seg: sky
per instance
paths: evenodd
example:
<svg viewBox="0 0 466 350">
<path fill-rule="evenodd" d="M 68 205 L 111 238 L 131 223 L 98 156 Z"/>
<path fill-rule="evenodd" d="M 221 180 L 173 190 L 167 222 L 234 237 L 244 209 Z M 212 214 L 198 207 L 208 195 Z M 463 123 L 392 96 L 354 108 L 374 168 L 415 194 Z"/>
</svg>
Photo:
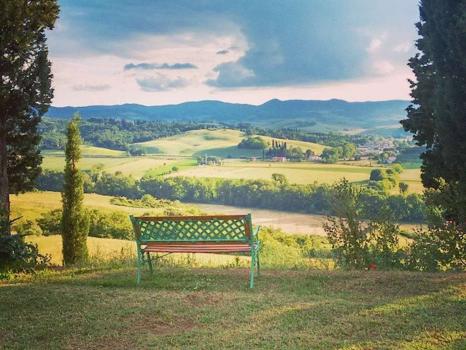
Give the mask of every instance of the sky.
<svg viewBox="0 0 466 350">
<path fill-rule="evenodd" d="M 259 104 L 271 99 L 326 99 L 337 98 L 353 101 L 409 99 L 409 79 L 413 78 L 407 62 L 416 52 L 414 44 L 417 37 L 414 23 L 418 21 L 418 0 L 143 0 L 60 0 L 61 12 L 55 28 L 47 34 L 54 78 L 54 106 L 136 103 L 148 105 L 163 105 L 198 100 L 220 100 L 229 102 Z"/>
</svg>

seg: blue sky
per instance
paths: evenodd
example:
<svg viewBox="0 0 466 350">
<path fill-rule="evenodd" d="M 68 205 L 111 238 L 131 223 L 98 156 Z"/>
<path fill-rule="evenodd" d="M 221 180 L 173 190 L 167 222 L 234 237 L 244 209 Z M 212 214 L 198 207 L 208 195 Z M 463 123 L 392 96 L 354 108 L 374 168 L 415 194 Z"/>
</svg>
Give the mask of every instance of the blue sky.
<svg viewBox="0 0 466 350">
<path fill-rule="evenodd" d="M 416 33 L 414 25 L 418 17 L 417 0 L 240 0 L 228 1 L 206 0 L 62 0 L 60 17 L 54 30 L 48 34 L 51 58 L 55 77 L 55 105 L 79 105 L 124 103 L 161 104 L 176 103 L 190 100 L 215 99 L 234 102 L 261 103 L 271 98 L 290 99 L 319 99 L 340 98 L 352 100 L 408 99 L 410 72 L 406 65 L 408 58 L 415 53 L 414 44 Z"/>
</svg>

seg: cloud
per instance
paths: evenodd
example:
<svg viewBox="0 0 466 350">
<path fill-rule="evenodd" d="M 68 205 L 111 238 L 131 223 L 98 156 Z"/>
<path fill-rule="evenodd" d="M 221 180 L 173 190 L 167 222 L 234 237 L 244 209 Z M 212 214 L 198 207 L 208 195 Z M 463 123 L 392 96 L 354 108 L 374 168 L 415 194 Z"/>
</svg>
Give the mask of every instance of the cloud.
<svg viewBox="0 0 466 350">
<path fill-rule="evenodd" d="M 388 71 L 388 65 L 381 66 L 376 62 L 387 61 L 397 69 L 404 67 L 413 50 L 413 45 L 396 48 L 400 43 L 412 43 L 417 35 L 414 25 L 418 17 L 418 1 L 395 0 L 387 1 L 298 0 L 294 1 L 264 0 L 208 1 L 199 2 L 190 0 L 121 0 L 113 2 L 89 0 L 60 0 L 61 16 L 56 30 L 49 33 L 51 55 L 73 57 L 78 51 L 81 56 L 104 55 L 120 57 L 124 62 L 143 62 L 126 64 L 124 70 L 195 69 L 167 63 L 150 63 L 153 57 L 161 57 L 174 62 L 184 62 L 194 56 L 199 75 L 203 74 L 206 84 L 218 88 L 267 87 L 317 85 L 327 82 L 341 82 L 373 76 L 375 66 L 379 65 L 379 71 Z M 221 37 L 233 38 L 230 42 L 222 43 L 209 50 L 196 48 L 207 42 L 212 42 Z M 195 51 L 193 56 L 173 53 L 183 48 Z M 157 52 L 164 41 L 163 53 Z M 233 46 L 239 46 L 241 50 L 233 50 Z M 384 33 L 389 33 L 389 37 L 383 37 Z M 214 76 L 206 81 L 209 74 Z M 147 78 L 140 78 L 145 83 Z"/>
<path fill-rule="evenodd" d="M 219 65 L 213 70 L 219 73 L 216 79 L 210 79 L 206 81 L 207 85 L 219 87 L 234 87 L 240 85 L 247 85 L 249 80 L 254 79 L 254 72 L 238 63 L 230 62 Z"/>
<path fill-rule="evenodd" d="M 174 79 L 171 79 L 164 75 L 158 74 L 153 77 L 147 77 L 139 79 L 136 79 L 136 81 L 139 86 L 143 91 L 150 92 L 166 91 L 178 88 L 182 88 L 189 85 L 189 81 L 181 77 L 178 77 Z"/>
<path fill-rule="evenodd" d="M 367 51 L 370 53 L 374 53 L 380 49 L 382 45 L 382 40 L 378 38 L 373 38 L 370 42 L 368 48 L 367 46 Z"/>
<path fill-rule="evenodd" d="M 153 63 L 139 63 L 137 64 L 131 63 L 124 65 L 124 71 L 131 70 L 154 70 L 159 69 L 174 70 L 191 69 L 195 69 L 199 68 L 195 65 L 191 63 L 176 63 L 172 64 L 166 63 L 161 64 Z"/>
<path fill-rule="evenodd" d="M 98 84 L 96 85 L 85 84 L 81 85 L 75 85 L 71 88 L 75 91 L 90 91 L 92 92 L 109 90 L 111 87 L 110 85 L 106 84 Z"/>
</svg>

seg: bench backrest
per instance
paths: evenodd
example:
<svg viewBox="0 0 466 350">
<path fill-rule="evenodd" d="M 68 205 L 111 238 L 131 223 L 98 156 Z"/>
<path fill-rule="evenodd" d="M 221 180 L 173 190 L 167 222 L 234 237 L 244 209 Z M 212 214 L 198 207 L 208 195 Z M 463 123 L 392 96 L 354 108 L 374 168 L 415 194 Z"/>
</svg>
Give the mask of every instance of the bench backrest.
<svg viewBox="0 0 466 350">
<path fill-rule="evenodd" d="M 252 235 L 252 225 L 251 214 L 245 215 L 221 215 L 199 216 L 181 216 L 159 217 L 130 217 L 134 228 L 136 239 L 139 243 L 152 242 L 249 242 Z"/>
</svg>

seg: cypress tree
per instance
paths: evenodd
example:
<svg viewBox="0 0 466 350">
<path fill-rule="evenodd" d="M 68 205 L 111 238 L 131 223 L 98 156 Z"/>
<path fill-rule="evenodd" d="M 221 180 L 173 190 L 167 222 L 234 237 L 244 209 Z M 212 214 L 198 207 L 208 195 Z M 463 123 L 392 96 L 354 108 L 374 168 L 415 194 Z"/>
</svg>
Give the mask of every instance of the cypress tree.
<svg viewBox="0 0 466 350">
<path fill-rule="evenodd" d="M 420 22 L 416 24 L 420 37 L 415 44 L 420 52 L 410 59 L 409 64 L 416 76 L 417 81 L 411 83 L 413 101 L 407 110 L 408 118 L 402 122 L 404 129 L 413 133 L 418 145 L 426 146 L 426 150 L 422 155 L 422 180 L 425 187 L 435 189 L 440 195 L 433 198 L 435 204 L 443 208 L 443 215 L 446 220 L 457 223 L 466 232 L 466 58 L 466 0 L 422 0 L 420 4 Z"/>
<path fill-rule="evenodd" d="M 88 256 L 87 245 L 87 237 L 89 229 L 89 220 L 85 213 L 83 206 L 84 193 L 83 188 L 83 179 L 82 174 L 78 168 L 78 164 L 81 154 L 80 149 L 81 141 L 79 129 L 79 125 L 80 119 L 77 113 L 70 122 L 67 129 L 67 142 L 65 150 L 66 161 L 64 175 L 64 186 L 62 194 L 63 211 L 61 224 L 63 243 L 63 257 L 65 265 L 72 265 L 82 263 L 86 261 Z"/>
<path fill-rule="evenodd" d="M 33 189 L 33 182 L 40 172 L 40 164 L 42 159 L 39 150 L 39 143 L 40 139 L 37 128 L 42 116 L 47 110 L 53 96 L 53 90 L 51 86 L 52 77 L 45 34 L 47 29 L 52 29 L 59 12 L 57 0 L 0 0 L 0 74 L 1 78 L 0 91 L 0 235 L 10 235 L 10 194 L 16 194 Z"/>
</svg>

